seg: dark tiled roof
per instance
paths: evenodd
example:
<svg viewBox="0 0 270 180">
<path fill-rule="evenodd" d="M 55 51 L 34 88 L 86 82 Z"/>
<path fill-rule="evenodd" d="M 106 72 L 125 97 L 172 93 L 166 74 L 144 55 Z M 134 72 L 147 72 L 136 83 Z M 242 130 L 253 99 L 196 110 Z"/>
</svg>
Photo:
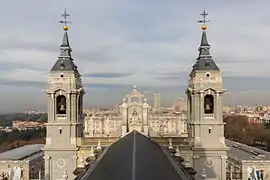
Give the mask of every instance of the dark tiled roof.
<svg viewBox="0 0 270 180">
<path fill-rule="evenodd" d="M 198 57 L 196 62 L 194 66 L 192 71 L 201 70 L 218 70 L 219 72 L 219 69 L 216 64 L 213 60 L 211 55 L 210 54 L 210 47 L 211 47 L 208 42 L 206 32 L 204 31 L 203 30 L 201 42 L 200 46 L 198 50 L 199 50 L 199 57 Z"/>
<path fill-rule="evenodd" d="M 172 163 L 173 159 L 169 156 L 165 154 L 163 149 L 157 144 L 148 138 L 141 134 L 135 131 L 127 135 L 109 147 L 107 151 L 99 161 L 96 165 L 93 164 L 80 179 L 83 180 L 188 180 L 192 178 L 180 168 L 175 167 L 175 163 Z"/>
<path fill-rule="evenodd" d="M 63 38 L 61 46 L 60 44 L 60 48 L 61 52 L 60 55 L 58 59 L 51 70 L 52 71 L 73 71 L 77 74 L 79 74 L 77 67 L 74 63 L 71 54 L 72 50 L 70 46 L 67 32 L 65 32 Z"/>
</svg>

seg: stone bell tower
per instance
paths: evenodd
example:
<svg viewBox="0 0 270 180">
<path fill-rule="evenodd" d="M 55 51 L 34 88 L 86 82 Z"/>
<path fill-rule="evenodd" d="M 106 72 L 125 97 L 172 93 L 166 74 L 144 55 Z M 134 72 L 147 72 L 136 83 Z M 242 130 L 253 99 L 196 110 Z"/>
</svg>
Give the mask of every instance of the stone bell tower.
<svg viewBox="0 0 270 180">
<path fill-rule="evenodd" d="M 66 173 L 67 180 L 75 179 L 74 178 L 73 172 L 77 166 L 76 162 L 77 146 L 80 143 L 83 136 L 83 118 L 82 114 L 83 106 L 83 99 L 84 91 L 82 87 L 81 77 L 77 69 L 77 67 L 74 63 L 71 54 L 71 48 L 69 42 L 66 23 L 67 23 L 66 18 L 69 15 L 65 12 L 63 16 L 65 17 L 64 35 L 62 43 L 60 47 L 61 52 L 59 57 L 49 74 L 48 86 L 46 91 L 48 104 L 48 122 L 46 125 L 47 132 L 46 139 L 46 144 L 44 149 L 45 153 L 45 180 L 55 180 L 62 179 L 63 173 Z"/>
<path fill-rule="evenodd" d="M 186 92 L 188 99 L 188 127 L 189 137 L 192 143 L 192 147 L 193 155 L 192 159 L 193 167 L 197 173 L 196 175 L 196 179 L 226 180 L 226 167 L 227 151 L 228 149 L 225 144 L 223 116 L 223 106 L 222 101 L 224 92 L 221 73 L 215 62 L 214 62 L 210 53 L 210 46 L 207 40 L 206 27 L 205 23 L 207 22 L 205 18 L 207 14 L 205 11 L 201 14 L 204 18 L 203 22 L 202 31 L 203 29 L 201 43 L 199 47 L 199 55 L 195 64 L 189 76 L 189 83 Z"/>
</svg>

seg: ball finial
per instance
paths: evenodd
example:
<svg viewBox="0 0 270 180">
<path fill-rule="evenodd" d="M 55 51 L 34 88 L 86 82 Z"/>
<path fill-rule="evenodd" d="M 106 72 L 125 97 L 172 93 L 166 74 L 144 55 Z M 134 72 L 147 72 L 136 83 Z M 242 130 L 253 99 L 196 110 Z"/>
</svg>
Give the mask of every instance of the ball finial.
<svg viewBox="0 0 270 180">
<path fill-rule="evenodd" d="M 66 26 L 63 26 L 63 30 L 66 31 L 68 30 L 68 26 L 64 25 Z"/>
<path fill-rule="evenodd" d="M 203 24 L 201 28 L 203 29 L 201 30 L 206 30 L 207 28 L 208 27 L 204 24 L 204 26 Z"/>
</svg>

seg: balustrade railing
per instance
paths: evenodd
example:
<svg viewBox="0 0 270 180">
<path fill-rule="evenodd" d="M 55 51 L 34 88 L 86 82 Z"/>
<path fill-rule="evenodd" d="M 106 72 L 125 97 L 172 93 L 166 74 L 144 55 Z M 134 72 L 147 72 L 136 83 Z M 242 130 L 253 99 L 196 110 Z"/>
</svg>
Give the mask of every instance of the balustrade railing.
<svg viewBox="0 0 270 180">
<path fill-rule="evenodd" d="M 57 119 L 66 119 L 67 117 L 67 115 L 65 114 L 58 114 L 56 115 Z"/>
<path fill-rule="evenodd" d="M 214 114 L 204 114 L 204 118 L 209 119 L 213 119 L 214 118 Z"/>
</svg>

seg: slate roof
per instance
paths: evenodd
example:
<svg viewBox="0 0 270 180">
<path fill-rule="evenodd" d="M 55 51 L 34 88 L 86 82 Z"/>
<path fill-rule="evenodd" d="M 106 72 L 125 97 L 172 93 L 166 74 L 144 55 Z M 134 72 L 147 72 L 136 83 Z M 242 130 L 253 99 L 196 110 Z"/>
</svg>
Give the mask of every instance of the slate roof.
<svg viewBox="0 0 270 180">
<path fill-rule="evenodd" d="M 226 139 L 225 141 L 226 145 L 230 148 L 228 152 L 228 154 L 230 157 L 240 161 L 245 160 L 260 160 L 258 161 L 265 160 L 270 160 L 270 152 L 265 151 L 257 148 L 253 147 L 237 142 L 236 142 L 229 140 Z"/>
<path fill-rule="evenodd" d="M 93 164 L 85 173 L 79 180 L 168 180 L 187 180 L 192 179 L 187 172 L 178 165 L 178 167 L 172 162 L 172 158 L 164 153 L 164 149 L 163 149 L 157 144 L 137 131 L 134 131 L 119 140 L 109 147 L 107 151 L 101 158 L 97 164 Z"/>
<path fill-rule="evenodd" d="M 208 42 L 206 33 L 207 32 L 203 31 L 202 36 L 201 43 L 198 50 L 199 51 L 199 55 L 195 64 L 194 66 L 193 64 L 193 70 L 191 71 L 202 70 L 215 70 L 219 71 L 219 69 L 216 64 L 213 60 L 211 55 L 210 54 L 210 49 L 211 47 Z"/>
<path fill-rule="evenodd" d="M 0 154 L 0 160 L 28 160 L 33 155 L 36 153 L 41 153 L 42 150 L 41 149 L 45 146 L 42 144 L 36 144 L 32 145 L 27 145 L 14 149 L 1 153 Z"/>
<path fill-rule="evenodd" d="M 67 32 L 65 32 L 63 38 L 61 46 L 60 44 L 60 48 L 61 52 L 60 55 L 58 59 L 52 68 L 51 71 L 73 71 L 78 74 L 79 74 L 78 69 L 77 71 L 77 66 L 74 64 L 73 59 L 71 55 L 72 50 L 70 46 L 69 40 Z"/>
</svg>

